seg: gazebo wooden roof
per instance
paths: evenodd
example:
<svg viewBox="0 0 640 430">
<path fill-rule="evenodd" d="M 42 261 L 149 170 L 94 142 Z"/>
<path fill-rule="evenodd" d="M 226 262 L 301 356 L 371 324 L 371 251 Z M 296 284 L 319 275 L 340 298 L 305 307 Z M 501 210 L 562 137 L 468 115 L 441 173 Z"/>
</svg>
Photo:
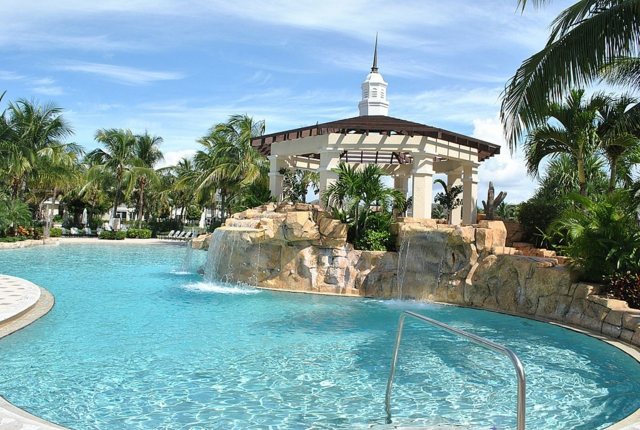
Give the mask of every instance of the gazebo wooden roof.
<svg viewBox="0 0 640 430">
<path fill-rule="evenodd" d="M 479 161 L 483 161 L 495 155 L 500 153 L 500 146 L 492 143 L 457 133 L 423 124 L 392 117 L 377 115 L 379 116 L 360 116 L 273 133 L 254 138 L 250 143 L 264 155 L 271 155 L 271 143 L 333 133 L 348 134 L 357 133 L 361 134 L 378 133 L 385 135 L 391 135 L 424 136 L 477 149 Z"/>
</svg>

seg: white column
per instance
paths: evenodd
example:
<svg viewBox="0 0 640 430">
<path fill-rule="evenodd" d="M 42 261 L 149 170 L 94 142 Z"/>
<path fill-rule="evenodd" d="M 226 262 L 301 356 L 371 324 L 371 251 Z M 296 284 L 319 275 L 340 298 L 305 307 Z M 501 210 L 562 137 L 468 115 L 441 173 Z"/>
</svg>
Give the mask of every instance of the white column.
<svg viewBox="0 0 640 430">
<path fill-rule="evenodd" d="M 431 212 L 433 196 L 432 188 L 433 186 L 433 157 L 421 155 L 414 155 L 413 184 L 413 218 L 431 218 Z"/>
<path fill-rule="evenodd" d="M 463 185 L 462 180 L 462 169 L 459 168 L 454 170 L 447 172 L 447 185 L 450 191 L 454 186 L 459 186 Z M 461 224 L 462 218 L 462 205 L 452 210 L 450 217 L 450 223 L 453 225 L 457 225 Z M 460 198 L 460 196 L 457 197 Z"/>
<path fill-rule="evenodd" d="M 463 170 L 463 223 L 467 225 L 474 224 L 477 222 L 477 197 L 478 175 L 478 164 L 472 164 L 464 165 Z"/>
<path fill-rule="evenodd" d="M 283 180 L 283 176 L 280 172 L 281 169 L 286 168 L 286 164 L 283 156 L 274 155 L 270 155 L 268 158 L 270 162 L 269 183 L 270 192 L 272 197 L 274 197 L 277 201 L 281 201 L 283 197 L 282 194 L 283 190 L 282 188 Z"/>
<path fill-rule="evenodd" d="M 336 182 L 338 178 L 338 174 L 334 171 L 338 166 L 340 162 L 340 151 L 322 151 L 320 153 L 319 180 L 319 196 L 320 204 L 324 206 L 322 203 L 323 199 L 323 195 L 325 191 L 332 183 Z"/>
</svg>

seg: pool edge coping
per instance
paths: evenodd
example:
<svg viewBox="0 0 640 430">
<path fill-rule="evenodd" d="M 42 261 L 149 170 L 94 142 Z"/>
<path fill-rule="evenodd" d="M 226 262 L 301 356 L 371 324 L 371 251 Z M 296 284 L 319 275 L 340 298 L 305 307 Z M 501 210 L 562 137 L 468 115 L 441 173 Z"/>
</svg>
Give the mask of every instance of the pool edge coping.
<svg viewBox="0 0 640 430">
<path fill-rule="evenodd" d="M 5 274 L 26 284 L 35 286 L 40 289 L 40 295 L 37 301 L 27 308 L 0 322 L 0 340 L 26 327 L 47 314 L 53 307 L 55 303 L 55 298 L 49 291 L 34 283 L 25 279 Z M 460 305 L 442 302 L 430 302 L 435 304 L 464 307 L 495 312 L 534 320 L 551 324 L 593 337 L 610 345 L 622 351 L 640 363 L 640 348 L 631 345 L 617 339 L 609 338 L 599 333 L 583 328 L 540 317 Z M 0 395 L 0 419 L 7 411 L 11 420 L 11 414 L 26 421 L 26 424 L 39 426 L 37 430 L 70 430 L 55 423 L 43 419 L 24 410 L 12 404 Z M 604 430 L 640 430 L 640 408 L 627 417 L 605 428 Z M 257 287 L 265 290 L 292 293 L 303 293 L 321 295 L 334 295 L 338 296 L 368 298 L 360 295 L 348 295 L 299 290 L 295 291 L 271 288 Z"/>
</svg>

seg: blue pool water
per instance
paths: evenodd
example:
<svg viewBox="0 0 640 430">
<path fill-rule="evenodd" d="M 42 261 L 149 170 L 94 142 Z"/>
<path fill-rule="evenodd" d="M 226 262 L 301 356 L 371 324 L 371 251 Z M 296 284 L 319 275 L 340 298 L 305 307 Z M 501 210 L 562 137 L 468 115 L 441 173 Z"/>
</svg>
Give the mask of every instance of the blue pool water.
<svg viewBox="0 0 640 430">
<path fill-rule="evenodd" d="M 384 394 L 398 317 L 402 309 L 410 309 L 504 344 L 520 355 L 528 375 L 527 429 L 601 429 L 640 408 L 640 365 L 626 354 L 600 341 L 555 326 L 489 312 L 447 306 L 259 291 L 242 287 L 206 284 L 198 274 L 185 274 L 179 270 L 186 248 L 175 246 L 79 245 L 0 251 L 0 272 L 27 278 L 53 292 L 57 304 L 49 314 L 32 325 L 0 341 L 0 395 L 19 406 L 46 419 L 74 429 L 245 429 L 249 428 L 320 429 L 384 428 Z M 510 362 L 492 352 L 428 326 L 407 320 L 392 404 L 395 424 L 459 426 L 463 428 L 496 429 L 515 428 L 515 376 Z M 204 252 L 193 256 L 202 263 Z"/>
</svg>

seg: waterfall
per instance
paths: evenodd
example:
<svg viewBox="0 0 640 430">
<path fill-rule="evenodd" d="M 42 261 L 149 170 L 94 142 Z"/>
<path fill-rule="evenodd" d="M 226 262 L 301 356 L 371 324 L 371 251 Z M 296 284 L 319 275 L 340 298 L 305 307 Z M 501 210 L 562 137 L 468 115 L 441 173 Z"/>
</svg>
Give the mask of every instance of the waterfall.
<svg viewBox="0 0 640 430">
<path fill-rule="evenodd" d="M 407 269 L 407 265 L 409 250 L 410 248 L 411 238 L 406 239 L 406 235 L 402 235 L 401 241 L 400 248 L 398 252 L 398 259 L 397 278 L 396 276 L 398 294 L 397 298 L 402 301 L 403 295 L 402 291 Z"/>
<path fill-rule="evenodd" d="M 193 251 L 192 244 L 191 240 L 186 242 L 186 250 L 180 269 L 180 273 L 191 273 L 193 266 Z"/>
<path fill-rule="evenodd" d="M 208 250 L 204 273 L 206 281 L 211 282 L 218 279 L 218 271 L 221 257 L 224 251 L 223 233 L 217 229 L 215 229 L 211 238 Z"/>
<path fill-rule="evenodd" d="M 443 268 L 445 264 L 445 259 L 449 258 L 448 257 L 448 250 L 449 248 L 447 242 L 445 242 L 443 249 L 438 266 L 436 278 L 436 287 L 439 287 L 440 285 L 443 273 Z"/>
<path fill-rule="evenodd" d="M 211 282 L 217 281 L 230 282 L 231 269 L 230 265 L 233 260 L 233 256 L 239 236 L 238 234 L 232 234 L 231 240 L 224 230 L 216 229 L 213 233 L 208 250 L 204 273 L 206 281 Z M 224 268 L 220 266 L 226 259 L 228 267 Z"/>
</svg>

